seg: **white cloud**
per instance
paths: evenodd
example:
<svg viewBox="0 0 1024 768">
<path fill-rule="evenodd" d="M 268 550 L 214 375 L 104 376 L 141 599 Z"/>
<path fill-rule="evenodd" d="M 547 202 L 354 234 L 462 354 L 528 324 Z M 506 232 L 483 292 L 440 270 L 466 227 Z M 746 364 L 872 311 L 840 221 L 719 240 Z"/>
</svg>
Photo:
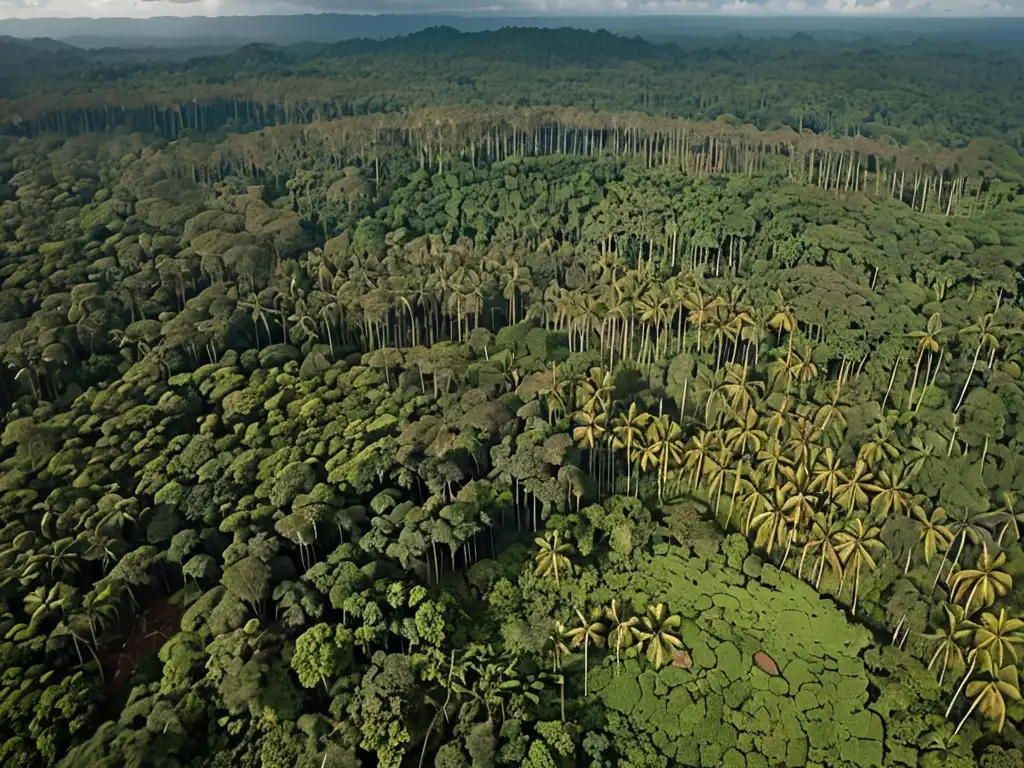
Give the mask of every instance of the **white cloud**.
<svg viewBox="0 0 1024 768">
<path fill-rule="evenodd" d="M 721 13 L 733 15 L 741 15 L 758 14 L 763 12 L 763 8 L 760 3 L 750 2 L 747 0 L 731 0 L 723 3 L 719 8 Z"/>
<path fill-rule="evenodd" d="M 890 0 L 878 0 L 874 2 L 863 2 L 859 0 L 827 0 L 824 10 L 829 14 L 852 15 L 862 15 L 885 14 L 891 13 L 893 9 Z"/>
<path fill-rule="evenodd" d="M 174 16 L 217 16 L 224 12 L 225 4 L 224 0 L 0 0 L 0 18 L 29 18 L 52 17 L 66 18 L 85 17 L 96 18 Z"/>
<path fill-rule="evenodd" d="M 959 16 L 1023 15 L 1024 0 L 465 0 L 0 0 L 0 18 L 80 17 L 84 16 L 100 18 L 121 17 L 248 15 L 274 13 L 343 12 L 362 13 L 467 13 L 559 15 L 583 14 L 636 15 L 644 14 L 807 15 L 834 15 L 838 16 L 899 14 Z"/>
<path fill-rule="evenodd" d="M 817 10 L 810 7 L 805 0 L 768 0 L 763 5 L 764 9 L 768 12 L 780 15 L 802 15 L 806 13 L 810 10 Z"/>
<path fill-rule="evenodd" d="M 1020 15 L 1020 11 L 1012 6 L 995 0 L 907 0 L 903 8 L 909 12 L 933 15 L 986 16 L 1007 16 Z"/>
</svg>

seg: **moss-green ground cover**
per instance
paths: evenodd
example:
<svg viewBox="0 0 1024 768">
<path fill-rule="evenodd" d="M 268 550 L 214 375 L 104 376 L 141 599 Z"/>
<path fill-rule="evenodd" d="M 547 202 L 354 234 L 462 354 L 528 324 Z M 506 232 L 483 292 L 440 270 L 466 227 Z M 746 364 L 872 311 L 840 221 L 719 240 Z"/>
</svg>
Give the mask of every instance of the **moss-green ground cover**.
<svg viewBox="0 0 1024 768">
<path fill-rule="evenodd" d="M 883 759 L 884 728 L 880 716 L 869 710 L 868 674 L 859 654 L 873 642 L 868 630 L 851 624 L 833 603 L 818 596 L 810 586 L 751 557 L 739 569 L 727 565 L 721 556 L 693 557 L 674 547 L 653 559 L 646 573 L 646 588 L 637 597 L 637 607 L 662 600 L 683 617 L 682 638 L 694 661 L 690 670 L 669 666 L 655 672 L 644 659 L 625 659 L 617 674 L 612 656 L 591 673 L 591 685 L 608 707 L 628 717 L 633 728 L 649 734 L 657 748 L 681 765 L 735 768 L 829 765 L 880 766 Z M 780 677 L 771 677 L 753 664 L 753 655 L 763 649 L 779 665 Z"/>
</svg>

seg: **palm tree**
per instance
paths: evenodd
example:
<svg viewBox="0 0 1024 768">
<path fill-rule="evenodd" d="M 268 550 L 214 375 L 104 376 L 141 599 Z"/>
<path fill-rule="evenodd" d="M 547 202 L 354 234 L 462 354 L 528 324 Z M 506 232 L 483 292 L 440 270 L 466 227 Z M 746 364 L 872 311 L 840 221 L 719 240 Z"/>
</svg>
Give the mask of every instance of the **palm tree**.
<svg viewBox="0 0 1024 768">
<path fill-rule="evenodd" d="M 972 377 L 976 369 L 979 356 L 983 349 L 988 348 L 994 354 L 999 345 L 999 336 L 1005 329 L 997 325 L 994 313 L 985 313 L 974 323 L 961 330 L 961 334 L 978 337 L 978 342 L 970 370 L 954 410 L 955 413 L 959 411 L 967 392 Z"/>
<path fill-rule="evenodd" d="M 68 588 L 63 583 L 59 583 L 49 588 L 41 585 L 25 595 L 24 600 L 25 611 L 30 617 L 28 628 L 30 635 L 35 635 L 42 623 L 59 609 L 64 611 Z"/>
<path fill-rule="evenodd" d="M 580 623 L 569 631 L 568 635 L 572 641 L 573 647 L 583 646 L 585 670 L 584 679 L 584 695 L 588 695 L 589 648 L 591 644 L 599 648 L 604 646 L 605 638 L 608 628 L 604 621 L 604 611 L 599 607 L 593 607 L 588 615 L 577 609 L 576 614 Z"/>
<path fill-rule="evenodd" d="M 803 396 L 806 394 L 806 386 L 816 378 L 818 374 L 818 369 L 812 358 L 812 350 L 809 344 L 806 347 L 792 354 L 790 365 L 792 376 L 801 386 L 800 390 Z"/>
<path fill-rule="evenodd" d="M 570 647 L 566 644 L 566 640 L 570 639 L 568 630 L 562 622 L 555 620 L 552 625 L 548 640 L 551 649 L 552 659 L 552 671 L 557 673 L 562 670 L 564 659 L 571 654 Z"/>
<path fill-rule="evenodd" d="M 924 331 L 912 331 L 908 335 L 913 338 L 917 339 L 918 354 L 908 401 L 912 403 L 921 364 L 926 352 L 929 356 L 929 368 L 926 372 L 924 382 L 929 382 L 930 369 L 933 358 L 940 350 L 940 339 L 944 332 L 940 314 L 936 312 L 929 317 Z"/>
<path fill-rule="evenodd" d="M 688 312 L 688 321 L 697 327 L 697 344 L 698 354 L 702 349 L 702 329 L 709 324 L 717 313 L 722 300 L 718 297 L 709 297 L 698 287 L 689 292 L 682 301 Z"/>
<path fill-rule="evenodd" d="M 782 546 L 788 535 L 790 519 L 785 507 L 786 497 L 781 488 L 774 488 L 768 503 L 760 513 L 754 515 L 750 518 L 748 527 L 754 527 L 757 532 L 755 539 L 754 546 L 758 548 L 764 548 L 769 555 L 776 544 Z"/>
<path fill-rule="evenodd" d="M 726 486 L 733 471 L 732 464 L 732 456 L 723 446 L 714 457 L 706 461 L 704 465 L 704 473 L 708 482 L 707 492 L 708 498 L 715 497 L 714 517 L 719 520 L 719 515 L 723 490 Z"/>
<path fill-rule="evenodd" d="M 561 720 L 565 721 L 565 700 L 564 693 L 565 685 L 564 674 L 562 670 L 564 658 L 571 654 L 569 647 L 565 642 L 569 637 L 566 628 L 561 622 L 556 620 L 553 623 L 551 632 L 549 636 L 549 643 L 551 647 L 553 666 L 553 671 L 560 686 L 561 712 Z"/>
<path fill-rule="evenodd" d="M 880 420 L 872 430 L 868 441 L 861 446 L 858 458 L 864 461 L 869 469 L 874 470 L 888 462 L 896 462 L 900 455 L 900 449 L 896 441 L 896 436 L 888 420 Z"/>
<path fill-rule="evenodd" d="M 410 326 L 410 346 L 417 346 L 420 337 L 416 313 L 413 304 L 419 305 L 419 300 L 416 295 L 417 289 L 410 284 L 402 282 L 396 290 L 396 296 L 408 313 Z M 327 333 L 333 356 L 333 344 L 330 338 L 330 320 L 325 317 L 326 322 Z M 331 307 L 324 307 L 325 311 Z M 399 333 L 404 338 L 404 334 Z"/>
<path fill-rule="evenodd" d="M 1006 532 L 1012 528 L 1015 538 L 1020 542 L 1020 524 L 1024 522 L 1024 511 L 1017 511 L 1018 507 L 1016 495 L 1013 491 L 1003 491 L 1003 507 L 989 512 L 982 516 L 987 521 L 992 521 L 997 525 L 1001 525 L 996 542 L 1001 546 Z"/>
<path fill-rule="evenodd" d="M 772 502 L 772 480 L 766 476 L 761 467 L 756 467 L 750 472 L 745 487 L 745 492 L 741 499 L 741 503 L 747 511 L 743 527 L 743 535 L 749 535 L 751 520 L 756 516 L 761 514 L 768 509 Z"/>
<path fill-rule="evenodd" d="M 954 734 L 952 724 L 946 724 L 941 729 L 930 732 L 922 745 L 921 757 L 929 756 L 933 759 L 937 759 L 941 765 L 947 756 L 953 757 L 963 747 L 963 742 L 959 736 Z"/>
<path fill-rule="evenodd" d="M 632 481 L 631 476 L 634 446 L 638 444 L 642 438 L 643 432 L 650 420 L 650 415 L 644 412 L 639 412 L 636 402 L 631 402 L 627 410 L 612 419 L 612 430 L 614 438 L 613 447 L 619 450 L 624 450 L 626 454 L 627 478 L 627 493 L 631 492 Z"/>
<path fill-rule="evenodd" d="M 612 373 L 599 367 L 592 367 L 576 393 L 578 407 L 583 410 L 590 410 L 594 412 L 607 412 L 609 405 L 609 401 L 614 388 L 614 379 Z"/>
<path fill-rule="evenodd" d="M 773 436 L 766 443 L 764 449 L 758 452 L 756 459 L 758 470 L 763 473 L 765 480 L 769 485 L 773 486 L 779 483 L 779 477 L 785 467 L 792 466 L 792 461 L 786 450 L 784 443 Z"/>
<path fill-rule="evenodd" d="M 740 422 L 734 427 L 727 430 L 725 434 L 725 446 L 739 457 L 732 497 L 730 505 L 730 519 L 733 512 L 736 496 L 739 490 L 745 466 L 750 465 L 768 439 L 767 433 L 759 427 L 760 418 L 754 408 L 749 408 Z"/>
<path fill-rule="evenodd" d="M 572 431 L 573 440 L 577 446 L 587 449 L 589 453 L 589 471 L 591 476 L 595 475 L 595 465 L 598 448 L 605 443 L 606 427 L 606 414 L 584 409 L 573 414 L 573 419 L 576 425 Z"/>
<path fill-rule="evenodd" d="M 675 650 L 682 648 L 682 640 L 678 635 L 678 631 L 681 625 L 681 616 L 669 613 L 667 606 L 663 603 L 653 604 L 649 605 L 643 620 L 644 629 L 641 635 L 641 639 L 646 645 L 648 659 L 657 670 L 669 662 Z"/>
<path fill-rule="evenodd" d="M 764 386 L 762 382 L 748 378 L 746 368 L 738 364 L 728 363 L 724 369 L 725 373 L 721 387 L 723 394 L 734 414 L 745 414 L 751 409 L 755 400 L 763 390 Z"/>
<path fill-rule="evenodd" d="M 958 733 L 973 711 L 977 708 L 988 718 L 998 720 L 998 731 L 1002 731 L 1005 724 L 1007 699 L 1021 701 L 1021 695 L 1017 668 L 1013 664 L 999 668 L 986 652 L 982 651 L 978 654 L 982 659 L 982 671 L 988 676 L 988 680 L 976 680 L 967 685 L 966 696 L 972 700 L 972 704 L 961 720 L 954 733 Z"/>
<path fill-rule="evenodd" d="M 812 518 L 818 502 L 818 497 L 812 490 L 811 477 L 804 463 L 797 466 L 784 468 L 781 473 L 785 479 L 781 489 L 782 493 L 785 498 L 783 508 L 793 526 L 799 528 L 804 521 Z"/>
<path fill-rule="evenodd" d="M 93 646 L 99 648 L 98 638 L 109 625 L 115 622 L 119 617 L 116 604 L 112 600 L 112 593 L 109 587 L 101 591 L 93 591 L 88 594 L 83 601 L 80 613 L 88 624 L 93 642 Z"/>
<path fill-rule="evenodd" d="M 81 570 L 80 559 L 76 540 L 71 537 L 65 537 L 41 548 L 39 552 L 30 558 L 21 576 L 22 582 L 30 582 L 37 579 L 45 568 L 51 579 L 67 581 Z"/>
<path fill-rule="evenodd" d="M 830 399 L 826 402 L 818 405 L 811 421 L 824 433 L 840 442 L 843 432 L 847 426 L 848 422 L 847 418 L 839 403 L 841 392 L 841 382 L 837 382 Z M 832 429 L 828 430 L 831 424 Z"/>
<path fill-rule="evenodd" d="M 768 407 L 770 412 L 766 418 L 764 426 L 773 439 L 777 439 L 780 433 L 786 429 L 794 415 L 796 403 L 794 396 L 775 392 L 768 395 L 764 402 Z"/>
<path fill-rule="evenodd" d="M 557 376 L 557 366 L 552 362 L 551 379 L 551 384 L 539 393 L 544 397 L 549 423 L 555 420 L 556 414 L 566 414 L 568 405 L 564 390 L 565 384 L 559 382 Z"/>
<path fill-rule="evenodd" d="M 976 627 L 974 635 L 974 646 L 979 650 L 984 650 L 991 654 L 997 666 L 1002 667 L 1007 656 L 1011 664 L 1016 664 L 1019 660 L 1016 646 L 1024 645 L 1024 621 L 1008 617 L 1005 609 L 1001 608 L 998 616 L 987 612 L 982 614 L 980 623 Z"/>
<path fill-rule="evenodd" d="M 660 458 L 656 442 L 657 438 L 652 429 L 649 427 L 647 435 L 641 438 L 636 450 L 636 455 L 638 458 L 641 471 L 646 472 L 651 468 L 660 467 Z M 658 476 L 659 482 L 659 494 L 660 492 L 660 472 Z"/>
<path fill-rule="evenodd" d="M 775 294 L 775 303 L 773 307 L 774 312 L 768 321 L 768 326 L 778 334 L 780 341 L 782 333 L 786 333 L 788 337 L 787 360 L 792 357 L 793 336 L 797 326 L 797 320 L 794 310 L 785 299 L 781 291 L 777 290 Z"/>
<path fill-rule="evenodd" d="M 572 565 L 569 556 L 574 553 L 574 549 L 570 543 L 560 540 L 561 533 L 556 530 L 552 532 L 547 532 L 541 537 L 536 537 L 535 542 L 540 549 L 535 556 L 537 575 L 544 576 L 553 575 L 557 586 L 560 582 L 560 572 L 571 573 Z"/>
<path fill-rule="evenodd" d="M 260 348 L 259 326 L 262 322 L 268 338 L 268 343 L 272 341 L 271 333 L 267 317 L 267 313 L 272 311 L 262 306 L 258 297 L 255 293 L 250 293 L 249 297 L 244 301 L 237 302 L 240 308 L 251 310 L 251 317 L 254 329 L 254 333 L 257 349 Z"/>
<path fill-rule="evenodd" d="M 516 324 L 518 300 L 520 296 L 524 296 L 532 291 L 533 286 L 531 272 L 529 267 L 521 266 L 514 260 L 509 260 L 505 265 L 506 271 L 499 277 L 503 296 L 508 302 L 508 316 L 510 325 Z"/>
<path fill-rule="evenodd" d="M 659 284 L 655 282 L 648 290 L 640 294 L 637 298 L 637 307 L 640 311 L 640 320 L 643 324 L 643 332 L 641 341 L 640 360 L 648 359 L 652 362 L 659 357 L 661 344 L 664 336 L 667 345 L 667 334 L 661 332 L 660 328 L 668 326 L 670 317 L 668 304 Z"/>
<path fill-rule="evenodd" d="M 675 469 L 682 466 L 685 446 L 682 437 L 682 428 L 668 417 L 666 413 L 653 420 L 648 432 L 651 448 L 658 457 L 658 484 L 659 500 L 662 499 L 664 488 L 667 482 L 669 467 Z"/>
<path fill-rule="evenodd" d="M 467 699 L 460 709 L 466 721 L 473 722 L 482 706 L 489 721 L 494 719 L 496 710 L 500 709 L 502 722 L 505 718 L 505 699 L 514 692 L 532 701 L 539 700 L 535 691 L 543 689 L 543 684 L 536 680 L 524 682 L 518 675 L 516 658 L 506 654 L 496 655 L 491 646 L 470 645 L 460 664 L 452 667 L 450 688 L 452 692 Z"/>
<path fill-rule="evenodd" d="M 785 377 L 785 386 L 781 391 L 788 395 L 793 389 L 794 370 L 796 362 L 792 347 L 790 351 L 785 357 L 777 357 L 768 363 L 768 387 L 773 390 L 776 394 L 779 392 L 778 386 L 779 380 Z"/>
<path fill-rule="evenodd" d="M 707 427 L 720 423 L 728 409 L 728 403 L 723 371 L 713 371 L 700 365 L 695 381 L 695 389 L 705 392 L 704 423 Z M 712 413 L 716 415 L 712 420 Z"/>
<path fill-rule="evenodd" d="M 706 466 L 709 462 L 713 463 L 718 452 L 718 447 L 715 440 L 713 432 L 701 430 L 690 440 L 690 448 L 685 452 L 683 469 L 689 472 L 688 482 L 692 489 L 707 473 Z"/>
<path fill-rule="evenodd" d="M 910 477 L 917 477 L 929 463 L 937 458 L 938 452 L 935 441 L 923 439 L 919 436 L 915 435 L 910 439 L 902 457 Z"/>
<path fill-rule="evenodd" d="M 97 532 L 103 529 L 114 529 L 123 532 L 128 525 L 138 522 L 138 505 L 137 500 L 121 500 L 109 506 L 103 504 L 103 500 L 110 497 L 104 497 L 100 502 L 98 509 L 104 515 L 95 526 Z"/>
<path fill-rule="evenodd" d="M 794 370 L 795 360 L 791 351 L 788 357 L 780 357 L 772 361 L 767 368 L 767 379 L 769 388 L 773 391 L 773 394 L 783 394 L 788 397 L 792 389 L 792 383 L 795 376 Z M 779 381 L 785 377 L 785 387 L 779 390 Z"/>
<path fill-rule="evenodd" d="M 491 356 L 490 362 L 497 367 L 499 373 L 501 374 L 503 391 L 515 391 L 519 386 L 522 375 L 515 353 L 506 349 Z"/>
<path fill-rule="evenodd" d="M 319 340 L 320 336 L 317 325 L 313 317 L 308 313 L 308 309 L 305 301 L 301 296 L 294 301 L 292 313 L 288 316 L 287 321 L 292 324 L 290 336 L 294 339 L 296 330 L 301 330 L 307 339 L 315 342 Z"/>
<path fill-rule="evenodd" d="M 878 488 L 871 482 L 873 478 L 869 470 L 868 463 L 859 457 L 845 482 L 839 483 L 836 487 L 836 501 L 845 509 L 848 514 L 853 514 L 855 509 L 864 509 L 868 506 L 869 500 L 868 494 L 877 492 Z"/>
<path fill-rule="evenodd" d="M 631 647 L 638 639 L 640 634 L 636 627 L 639 622 L 638 617 L 629 613 L 627 609 L 620 609 L 617 600 L 614 598 L 604 614 L 609 623 L 609 641 L 614 643 L 616 672 L 618 670 L 622 650 Z"/>
<path fill-rule="evenodd" d="M 826 499 L 832 501 L 836 496 L 838 488 L 848 482 L 848 478 L 840 460 L 831 447 L 827 445 L 815 458 L 812 467 L 812 477 L 810 490 L 824 493 Z"/>
<path fill-rule="evenodd" d="M 944 522 L 949 518 L 944 508 L 935 506 L 930 515 L 921 505 L 914 505 L 912 511 L 913 515 L 918 520 L 919 536 L 914 545 L 909 549 L 905 566 L 905 573 L 909 571 L 912 554 L 917 544 L 923 544 L 924 557 L 926 565 L 930 564 L 931 559 L 939 549 L 946 551 L 952 543 L 953 535 L 949 528 Z"/>
<path fill-rule="evenodd" d="M 744 363 L 747 364 L 749 360 L 749 352 L 753 347 L 753 360 L 755 367 L 759 362 L 761 344 L 768 334 L 767 316 L 764 311 L 755 306 L 750 308 L 748 315 L 749 318 L 740 333 L 741 341 L 745 342 L 744 357 Z"/>
<path fill-rule="evenodd" d="M 787 448 L 792 454 L 793 464 L 803 467 L 808 466 L 814 454 L 820 443 L 822 433 L 809 418 L 801 418 L 796 424 L 791 427 L 789 436 L 786 442 Z"/>
<path fill-rule="evenodd" d="M 908 512 L 912 501 L 912 496 L 909 490 L 910 479 L 903 465 L 897 462 L 891 469 L 885 468 L 879 470 L 876 479 L 877 492 L 871 503 L 871 510 L 874 515 L 884 518 L 891 513 L 896 514 L 903 514 Z"/>
<path fill-rule="evenodd" d="M 609 365 L 614 366 L 616 349 L 618 345 L 622 360 L 626 360 L 630 353 L 630 330 L 634 320 L 632 294 L 623 293 L 617 295 L 610 306 L 611 330 L 612 338 L 609 345 Z M 621 337 L 616 340 L 616 329 L 621 326 Z"/>
<path fill-rule="evenodd" d="M 964 662 L 963 646 L 969 641 L 974 632 L 973 625 L 965 619 L 964 611 L 960 606 L 944 604 L 943 609 L 946 621 L 942 628 L 933 633 L 922 635 L 925 639 L 935 643 L 935 650 L 930 660 L 927 668 L 931 670 L 941 656 L 942 662 L 939 678 L 939 686 L 943 683 L 944 677 L 951 661 L 956 666 L 962 666 Z"/>
<path fill-rule="evenodd" d="M 865 526 L 863 520 L 856 518 L 849 522 L 845 530 L 839 532 L 836 537 L 837 543 L 836 551 L 843 565 L 844 570 L 838 595 L 842 596 L 844 580 L 852 567 L 854 575 L 852 613 L 856 613 L 856 608 L 861 569 L 864 565 L 871 571 L 877 567 L 872 553 L 884 548 L 878 537 L 880 530 L 877 526 Z"/>
<path fill-rule="evenodd" d="M 712 315 L 709 322 L 711 333 L 711 343 L 708 350 L 712 352 L 713 365 L 715 372 L 722 370 L 723 354 L 726 344 L 734 338 L 735 330 L 729 325 L 728 310 L 724 303 L 719 305 L 719 310 Z"/>
<path fill-rule="evenodd" d="M 1001 552 L 994 558 L 989 552 L 986 543 L 974 569 L 964 569 L 954 574 L 950 580 L 954 599 L 959 602 L 967 598 L 964 603 L 965 614 L 970 615 L 975 596 L 979 601 L 978 606 L 991 607 L 997 597 L 1005 596 L 1012 587 L 1012 577 L 1000 569 L 1005 565 L 1007 558 L 1005 553 Z"/>
<path fill-rule="evenodd" d="M 953 535 L 953 544 L 959 538 L 960 542 L 956 553 L 947 576 L 947 585 L 958 565 L 968 539 L 976 546 L 984 542 L 988 534 L 982 523 L 984 516 L 966 507 L 956 508 L 950 516 L 951 520 L 949 527 Z M 949 548 L 944 554 L 944 559 L 937 573 L 933 586 L 937 583 L 942 571 L 942 567 L 949 552 Z"/>
<path fill-rule="evenodd" d="M 816 513 L 813 518 L 809 535 L 803 546 L 800 563 L 798 569 L 798 578 L 802 577 L 802 571 L 805 559 L 808 553 L 817 550 L 818 556 L 814 587 L 819 590 L 826 563 L 837 576 L 842 573 L 842 564 L 835 546 L 836 537 L 843 529 L 843 524 L 830 510 L 827 514 Z"/>
</svg>

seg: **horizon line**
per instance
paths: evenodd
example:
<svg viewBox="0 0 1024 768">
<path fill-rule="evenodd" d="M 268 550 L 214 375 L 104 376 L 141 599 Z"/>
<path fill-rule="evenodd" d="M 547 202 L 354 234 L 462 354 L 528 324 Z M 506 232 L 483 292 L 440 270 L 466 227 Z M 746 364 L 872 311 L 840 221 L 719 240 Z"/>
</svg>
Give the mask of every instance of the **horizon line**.
<svg viewBox="0 0 1024 768">
<path fill-rule="evenodd" d="M 788 11 L 784 13 L 770 12 L 764 14 L 705 9 L 690 11 L 682 10 L 669 13 L 659 9 L 655 12 L 641 11 L 589 13 L 569 12 L 554 14 L 507 11 L 483 11 L 398 12 L 392 11 L 379 13 L 369 12 L 308 11 L 265 14 L 230 13 L 211 15 L 200 14 L 185 16 L 170 15 L 148 16 L 42 16 L 35 17 L 0 16 L 0 22 L 91 21 L 130 21 L 134 22 L 172 20 L 244 18 L 248 19 L 313 16 L 329 16 L 363 18 L 434 18 L 443 17 L 472 19 L 489 18 L 516 19 L 584 19 L 685 18 L 744 19 L 769 17 L 779 19 L 859 20 L 904 18 L 909 19 L 947 19 L 968 20 L 1024 19 L 1024 10 L 1010 9 L 1009 13 L 996 12 L 985 14 L 970 13 L 962 14 L 952 11 L 937 13 L 917 13 L 894 9 L 885 12 L 863 13 L 824 12 L 820 9 L 810 9 L 805 13 Z M 759 3 L 750 3 L 755 10 Z"/>
</svg>

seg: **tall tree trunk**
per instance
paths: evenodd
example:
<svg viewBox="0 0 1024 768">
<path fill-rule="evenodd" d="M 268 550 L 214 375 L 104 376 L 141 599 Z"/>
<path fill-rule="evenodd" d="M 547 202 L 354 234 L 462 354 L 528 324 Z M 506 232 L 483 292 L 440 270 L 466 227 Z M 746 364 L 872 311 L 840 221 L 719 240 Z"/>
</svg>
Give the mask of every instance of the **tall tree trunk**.
<svg viewBox="0 0 1024 768">
<path fill-rule="evenodd" d="M 953 411 L 958 412 L 965 397 L 972 377 L 976 369 L 977 362 L 982 348 L 982 342 L 979 341 L 972 363 L 971 369 L 966 379 L 956 406 Z"/>
</svg>

